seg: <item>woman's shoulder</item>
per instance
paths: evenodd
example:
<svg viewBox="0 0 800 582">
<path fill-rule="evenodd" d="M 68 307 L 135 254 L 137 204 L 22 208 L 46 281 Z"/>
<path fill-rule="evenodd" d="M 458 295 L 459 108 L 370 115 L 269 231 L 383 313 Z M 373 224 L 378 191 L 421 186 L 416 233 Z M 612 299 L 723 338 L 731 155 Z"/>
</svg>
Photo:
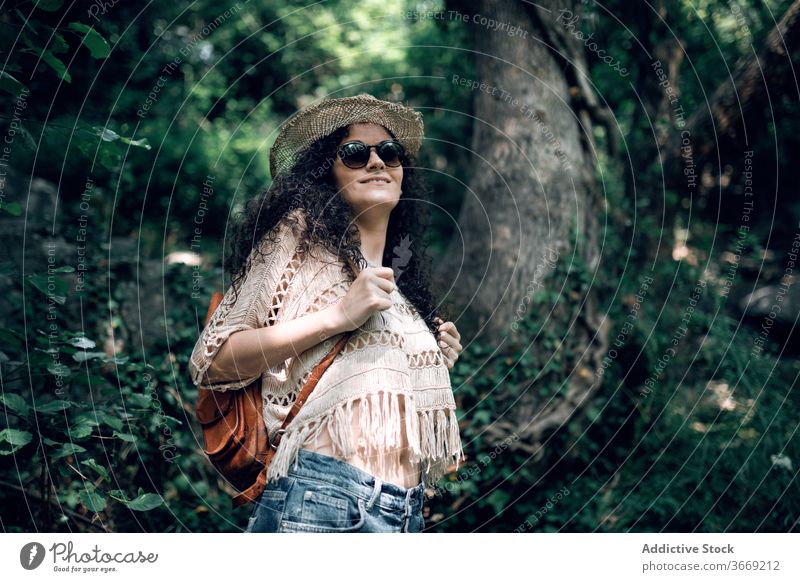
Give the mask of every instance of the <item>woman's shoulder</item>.
<svg viewBox="0 0 800 582">
<path fill-rule="evenodd" d="M 288 227 L 291 228 L 293 235 L 299 238 L 307 231 L 308 218 L 307 211 L 301 207 L 299 208 L 295 208 L 287 212 L 278 223 L 278 228 L 284 230 Z"/>
<path fill-rule="evenodd" d="M 260 239 L 257 245 L 261 255 L 267 255 L 276 251 L 281 247 L 294 247 L 302 238 L 306 229 L 307 221 L 306 212 L 301 208 L 296 208 L 285 213 L 274 225 L 261 235 Z"/>
<path fill-rule="evenodd" d="M 308 214 L 306 209 L 302 207 L 298 207 L 290 210 L 286 214 L 284 218 L 289 218 L 294 221 L 296 221 L 304 226 L 305 226 Z"/>
</svg>

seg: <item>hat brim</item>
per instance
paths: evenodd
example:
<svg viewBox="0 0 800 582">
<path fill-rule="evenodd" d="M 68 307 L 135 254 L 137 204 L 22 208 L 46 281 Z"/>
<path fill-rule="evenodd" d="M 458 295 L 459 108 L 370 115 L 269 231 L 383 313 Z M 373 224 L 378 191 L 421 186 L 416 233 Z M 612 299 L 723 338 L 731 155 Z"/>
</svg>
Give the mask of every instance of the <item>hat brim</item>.
<svg viewBox="0 0 800 582">
<path fill-rule="evenodd" d="M 284 122 L 272 147 L 270 155 L 270 171 L 273 177 L 291 168 L 297 160 L 298 155 L 319 139 L 342 127 L 355 123 L 374 123 L 384 127 L 393 134 L 396 139 L 402 143 L 409 155 L 416 156 L 424 138 L 424 125 L 421 113 L 401 104 L 380 100 L 366 93 L 351 97 L 332 99 L 325 99 L 301 109 Z"/>
</svg>

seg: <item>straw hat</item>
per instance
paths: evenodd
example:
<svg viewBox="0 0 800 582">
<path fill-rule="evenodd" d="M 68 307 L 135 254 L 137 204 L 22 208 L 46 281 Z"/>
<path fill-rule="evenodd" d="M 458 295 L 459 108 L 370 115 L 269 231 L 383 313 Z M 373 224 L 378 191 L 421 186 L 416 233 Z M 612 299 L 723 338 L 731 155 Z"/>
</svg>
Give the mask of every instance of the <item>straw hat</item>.
<svg viewBox="0 0 800 582">
<path fill-rule="evenodd" d="M 359 122 L 375 123 L 388 129 L 403 145 L 410 155 L 416 155 L 421 145 L 424 134 L 422 114 L 401 104 L 380 100 L 369 94 L 363 93 L 352 97 L 325 99 L 301 109 L 286 120 L 282 126 L 270 152 L 270 170 L 273 177 L 291 168 L 298 156 L 316 140 L 342 127 Z"/>
</svg>

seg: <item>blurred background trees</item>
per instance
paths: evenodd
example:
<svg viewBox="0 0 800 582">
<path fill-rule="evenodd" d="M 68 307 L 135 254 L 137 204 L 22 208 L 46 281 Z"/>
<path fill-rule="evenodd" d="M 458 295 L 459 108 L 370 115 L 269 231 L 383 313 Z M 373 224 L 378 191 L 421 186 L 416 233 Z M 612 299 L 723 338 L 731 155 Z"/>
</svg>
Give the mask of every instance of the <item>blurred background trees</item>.
<svg viewBox="0 0 800 582">
<path fill-rule="evenodd" d="M 8 2 L 0 8 L 2 69 L 0 236 L 5 253 L 0 266 L 1 345 L 0 520 L 5 531 L 241 531 L 249 509 L 230 510 L 229 489 L 202 456 L 193 411 L 196 394 L 185 369 L 212 291 L 227 286 L 221 263 L 227 228 L 246 199 L 269 184 L 268 153 L 280 123 L 298 108 L 323 97 L 368 93 L 414 106 L 424 114 L 427 138 L 419 161 L 432 188 L 433 222 L 430 237 L 439 294 L 469 342 L 452 374 L 468 461 L 430 490 L 428 524 L 436 531 L 789 531 L 800 518 L 796 465 L 797 292 L 793 274 L 800 207 L 790 175 L 797 155 L 796 2 L 663 1 L 654 3 L 502 2 L 278 2 L 92 3 L 77 6 L 50 0 Z M 517 104 L 464 83 L 459 78 L 504 90 Z"/>
</svg>

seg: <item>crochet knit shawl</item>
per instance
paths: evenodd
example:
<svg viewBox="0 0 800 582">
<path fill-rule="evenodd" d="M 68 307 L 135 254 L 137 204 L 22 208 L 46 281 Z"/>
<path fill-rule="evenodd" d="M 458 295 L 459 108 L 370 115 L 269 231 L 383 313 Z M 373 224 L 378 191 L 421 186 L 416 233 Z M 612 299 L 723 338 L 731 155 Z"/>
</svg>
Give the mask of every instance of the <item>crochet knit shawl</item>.
<svg viewBox="0 0 800 582">
<path fill-rule="evenodd" d="M 439 346 L 421 316 L 397 288 L 391 294 L 392 308 L 374 313 L 350 338 L 288 427 L 268 468 L 267 479 L 285 476 L 300 447 L 316 438 L 322 430 L 328 430 L 337 458 L 346 458 L 356 453 L 356 447 L 368 455 L 401 444 L 399 398 L 405 399 L 405 427 L 412 462 L 420 461 L 426 483 L 435 483 L 453 463 L 457 469 L 463 454 L 449 373 Z M 300 226 L 294 229 L 284 218 L 275 228 L 278 232 L 276 245 L 270 245 L 266 258 L 251 260 L 236 300 L 231 286 L 196 343 L 189 366 L 193 382 L 198 388 L 219 390 L 240 389 L 256 380 L 258 376 L 212 385 L 204 376 L 223 343 L 233 332 L 282 323 L 320 310 L 342 300 L 352 282 L 342 272 L 340 258 L 318 247 L 304 254 L 298 247 L 306 222 L 303 210 L 291 211 Z M 262 372 L 263 417 L 270 434 L 279 429 L 309 374 L 338 340 L 338 335 L 326 339 L 304 352 Z M 352 434 L 352 403 L 359 399 L 359 424 L 363 438 L 357 444 Z"/>
</svg>

